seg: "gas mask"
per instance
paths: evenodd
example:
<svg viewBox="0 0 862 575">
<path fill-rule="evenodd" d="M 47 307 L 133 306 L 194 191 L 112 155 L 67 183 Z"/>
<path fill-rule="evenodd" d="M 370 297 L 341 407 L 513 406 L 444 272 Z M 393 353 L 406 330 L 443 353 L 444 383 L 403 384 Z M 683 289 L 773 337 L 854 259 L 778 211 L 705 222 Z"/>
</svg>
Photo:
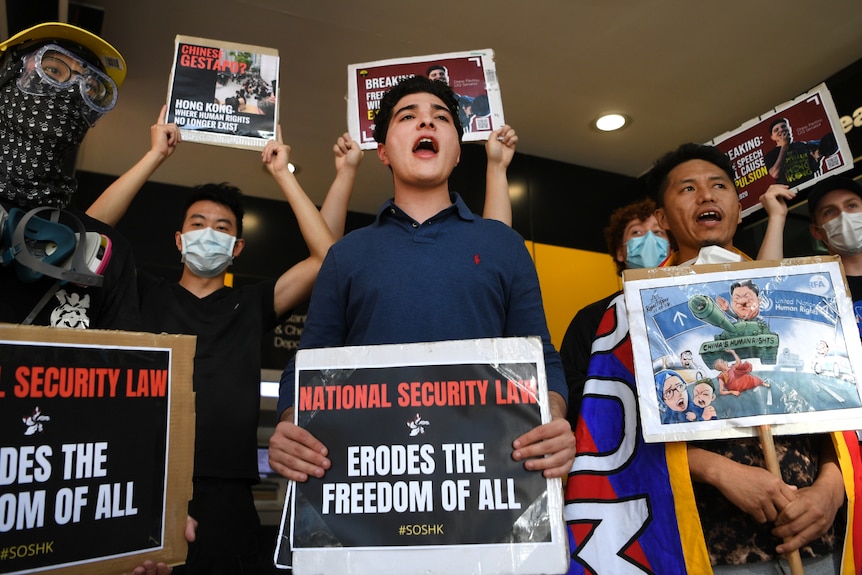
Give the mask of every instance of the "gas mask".
<svg viewBox="0 0 862 575">
<path fill-rule="evenodd" d="M 0 205 L 0 265 L 14 265 L 18 280 L 25 283 L 37 282 L 43 275 L 84 286 L 101 286 L 103 281 L 102 273 L 111 257 L 111 243 L 108 237 L 96 232 L 87 232 L 81 222 L 71 214 L 67 214 L 79 230 L 76 234 L 72 229 L 58 221 L 60 210 L 47 207 L 36 208 L 27 212 L 13 207 L 8 214 Z M 46 219 L 36 214 L 51 211 L 51 219 Z"/>
</svg>

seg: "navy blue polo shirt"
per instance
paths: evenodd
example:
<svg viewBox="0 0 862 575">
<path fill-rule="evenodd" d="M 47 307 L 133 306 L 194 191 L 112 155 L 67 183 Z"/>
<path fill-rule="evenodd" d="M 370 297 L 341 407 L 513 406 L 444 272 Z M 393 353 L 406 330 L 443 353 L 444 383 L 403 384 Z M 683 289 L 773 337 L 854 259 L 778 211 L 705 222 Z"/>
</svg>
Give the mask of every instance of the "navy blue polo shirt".
<svg viewBox="0 0 862 575">
<path fill-rule="evenodd" d="M 411 218 L 390 200 L 383 205 L 374 223 L 347 235 L 330 249 L 317 278 L 299 349 L 501 337 L 540 336 L 543 342 L 548 388 L 567 398 L 567 388 L 559 356 L 550 341 L 536 270 L 522 237 L 500 221 L 481 218 L 472 213 L 457 194 L 451 193 L 453 204 L 421 224 Z M 282 374 L 278 414 L 292 405 L 294 398 L 294 367 L 292 361 Z"/>
</svg>

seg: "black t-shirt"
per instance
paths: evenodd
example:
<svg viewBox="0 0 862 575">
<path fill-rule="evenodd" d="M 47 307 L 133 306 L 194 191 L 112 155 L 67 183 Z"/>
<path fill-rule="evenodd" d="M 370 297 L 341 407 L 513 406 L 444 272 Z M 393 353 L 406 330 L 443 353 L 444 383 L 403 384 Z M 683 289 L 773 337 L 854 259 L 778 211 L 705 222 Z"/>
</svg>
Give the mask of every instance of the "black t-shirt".
<svg viewBox="0 0 862 575">
<path fill-rule="evenodd" d="M 793 187 L 813 178 L 819 170 L 819 162 L 811 154 L 818 149 L 819 142 L 815 141 L 809 142 L 794 142 L 789 143 L 780 177 L 776 178 L 776 182 Z M 781 148 L 776 147 L 765 154 L 764 161 L 767 169 L 771 169 L 777 161 Z"/>
<path fill-rule="evenodd" d="M 195 477 L 236 478 L 258 479 L 256 453 L 260 398 L 261 352 L 261 335 L 277 324 L 274 308 L 275 279 L 239 288 L 224 287 L 204 298 L 199 298 L 175 282 L 169 282 L 141 272 L 139 278 L 142 322 L 146 331 L 161 333 L 189 334 L 197 336 L 193 380 L 196 396 Z"/>
<path fill-rule="evenodd" d="M 108 237 L 111 242 L 111 255 L 103 274 L 104 278 L 102 287 L 87 287 L 65 282 L 48 298 L 47 302 L 31 323 L 45 326 L 136 331 L 140 329 L 137 301 L 136 271 L 132 251 L 126 239 L 112 228 L 76 209 L 70 208 L 61 214 L 60 221 L 76 233 L 79 229 L 68 215 L 70 213 L 83 223 L 87 231 L 95 231 Z M 45 276 L 32 282 L 20 280 L 16 269 L 17 263 L 0 266 L 0 283 L 2 294 L 0 298 L 0 321 L 10 323 L 22 323 L 49 290 L 53 290 L 58 280 Z M 13 206 L 4 203 L 4 209 L 10 210 Z"/>
</svg>

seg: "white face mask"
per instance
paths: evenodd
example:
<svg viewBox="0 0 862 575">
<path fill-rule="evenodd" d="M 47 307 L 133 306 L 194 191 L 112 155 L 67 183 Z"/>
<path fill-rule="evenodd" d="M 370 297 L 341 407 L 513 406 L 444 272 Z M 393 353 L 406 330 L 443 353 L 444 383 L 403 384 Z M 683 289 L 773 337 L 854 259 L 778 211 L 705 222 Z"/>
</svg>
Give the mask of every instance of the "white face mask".
<svg viewBox="0 0 862 575">
<path fill-rule="evenodd" d="M 195 275 L 207 278 L 214 277 L 220 274 L 233 262 L 233 250 L 237 237 L 206 227 L 181 234 L 182 252 L 182 260 Z"/>
<path fill-rule="evenodd" d="M 826 234 L 828 242 L 835 252 L 841 255 L 853 255 L 862 252 L 862 212 L 841 212 L 839 216 L 823 224 L 822 228 Z"/>
</svg>

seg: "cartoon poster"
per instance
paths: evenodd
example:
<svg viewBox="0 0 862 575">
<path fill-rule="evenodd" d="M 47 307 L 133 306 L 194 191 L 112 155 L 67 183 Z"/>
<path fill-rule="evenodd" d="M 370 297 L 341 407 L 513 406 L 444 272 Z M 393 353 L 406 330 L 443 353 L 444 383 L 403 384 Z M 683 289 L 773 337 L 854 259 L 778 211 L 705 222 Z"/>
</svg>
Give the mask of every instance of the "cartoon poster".
<svg viewBox="0 0 862 575">
<path fill-rule="evenodd" d="M 774 434 L 808 433 L 856 429 L 862 416 L 862 402 L 857 381 L 862 371 L 862 347 L 839 259 L 831 257 L 703 266 L 682 266 L 624 273 L 624 291 L 632 337 L 639 401 L 645 439 L 649 442 L 755 436 L 759 425 L 772 425 Z"/>
<path fill-rule="evenodd" d="M 175 42 L 175 55 L 170 77 L 167 101 L 167 121 L 178 124 L 183 140 L 246 149 L 262 149 L 267 141 L 274 138 L 278 121 L 278 92 L 279 58 L 277 49 L 178 35 Z"/>
<path fill-rule="evenodd" d="M 129 572 L 145 558 L 175 563 L 185 558 L 184 526 L 187 503 L 191 493 L 191 457 L 194 439 L 193 400 L 190 377 L 195 342 L 192 337 L 14 326 L 0 326 L 0 527 L 0 573 L 31 573 L 48 569 L 53 573 L 83 574 Z"/>
<path fill-rule="evenodd" d="M 348 65 L 348 124 L 351 137 L 360 144 L 361 149 L 376 149 L 376 143 L 373 137 L 376 115 L 381 99 L 386 92 L 405 78 L 420 75 L 447 83 L 454 91 L 459 102 L 459 116 L 464 130 L 463 141 L 486 141 L 489 133 L 505 124 L 499 83 L 497 77 L 493 50 L 488 49 L 406 58 L 402 58 Z"/>
<path fill-rule="evenodd" d="M 296 573 L 319 572 L 444 574 L 480 570 L 484 573 L 563 573 L 568 563 L 559 480 L 549 480 L 512 459 L 512 440 L 550 418 L 541 341 L 537 338 L 504 338 L 413 344 L 306 350 L 297 352 L 297 422 L 326 444 L 332 465 L 323 478 L 296 484 L 285 513 L 276 556 L 277 565 L 291 565 Z"/>
<path fill-rule="evenodd" d="M 716 138 L 708 143 L 717 147 L 727 154 L 735 173 L 735 182 L 743 208 L 742 217 L 762 208 L 759 197 L 773 184 L 778 183 L 799 190 L 809 187 L 821 179 L 853 168 L 853 156 L 830 93 L 825 84 L 821 84 L 810 91 L 744 124 L 739 128 Z"/>
</svg>

